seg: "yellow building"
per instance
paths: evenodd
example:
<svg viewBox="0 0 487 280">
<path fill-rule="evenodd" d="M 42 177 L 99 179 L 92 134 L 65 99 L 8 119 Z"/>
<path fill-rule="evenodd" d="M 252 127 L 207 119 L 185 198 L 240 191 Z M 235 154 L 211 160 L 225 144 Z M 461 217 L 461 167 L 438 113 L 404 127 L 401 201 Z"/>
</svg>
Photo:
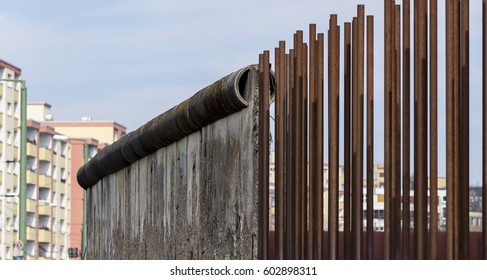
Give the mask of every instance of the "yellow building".
<svg viewBox="0 0 487 280">
<path fill-rule="evenodd" d="M 18 239 L 18 228 L 19 224 L 18 217 L 18 189 L 19 166 L 20 121 L 20 83 L 8 82 L 0 82 L 0 260 L 6 260 L 13 259 L 14 255 L 14 245 Z M 0 59 L 0 79 L 20 79 L 21 69 Z"/>
<path fill-rule="evenodd" d="M 27 253 L 27 259 L 68 259 L 68 250 L 70 243 L 71 175 L 71 146 L 66 137 L 56 133 L 54 129 L 44 124 L 29 120 L 27 124 L 27 175 L 26 179 L 27 187 L 27 214 L 26 219 L 27 229 L 26 234 L 27 242 L 24 246 Z"/>
</svg>

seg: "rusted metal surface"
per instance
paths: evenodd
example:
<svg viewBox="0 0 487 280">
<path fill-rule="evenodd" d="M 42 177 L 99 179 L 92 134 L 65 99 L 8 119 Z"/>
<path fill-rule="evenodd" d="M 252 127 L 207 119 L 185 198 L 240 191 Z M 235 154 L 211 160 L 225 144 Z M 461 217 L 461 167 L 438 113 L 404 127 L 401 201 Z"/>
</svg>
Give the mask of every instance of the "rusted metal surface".
<svg viewBox="0 0 487 280">
<path fill-rule="evenodd" d="M 454 259 L 454 202 L 454 158 L 453 127 L 453 108 L 454 104 L 453 100 L 454 90 L 454 51 L 453 47 L 454 43 L 454 32 L 446 32 L 446 103 L 446 165 L 447 187 L 447 223 L 446 228 L 447 236 L 446 241 L 447 255 L 446 253 L 447 259 Z M 453 30 L 454 16 L 455 11 L 453 5 L 454 0 L 446 1 L 446 30 Z"/>
<path fill-rule="evenodd" d="M 316 151 L 317 155 L 316 170 L 322 170 L 323 166 L 323 146 L 324 142 L 323 135 L 324 127 L 323 129 L 324 109 L 324 60 L 324 41 L 325 41 L 323 33 L 319 33 L 317 43 L 317 57 L 318 61 L 317 70 L 317 100 L 318 126 L 316 142 L 318 146 Z M 315 195 L 317 212 L 316 221 L 316 234 L 317 259 L 323 259 L 325 250 L 324 248 L 325 242 L 323 242 L 324 212 L 323 214 L 324 204 L 324 199 L 323 195 L 324 189 L 323 185 L 319 184 Z M 319 172 L 317 175 L 317 181 L 323 182 L 323 172 Z"/>
<path fill-rule="evenodd" d="M 438 139 L 437 102 L 437 75 L 438 77 L 437 70 L 437 0 L 430 0 L 430 67 L 430 132 L 430 221 L 429 244 L 429 259 L 434 260 L 438 258 L 438 188 L 437 184 L 438 174 L 438 156 L 437 145 Z"/>
<path fill-rule="evenodd" d="M 402 175 L 403 189 L 402 193 L 403 197 L 402 203 L 403 209 L 403 224 L 402 236 L 403 244 L 402 246 L 403 252 L 402 259 L 409 259 L 410 235 L 410 156 L 410 62 L 411 64 L 410 55 L 411 51 L 410 46 L 410 0 L 404 0 L 403 3 L 403 111 L 402 129 L 403 141 L 403 173 Z"/>
<path fill-rule="evenodd" d="M 329 53 L 328 70 L 328 83 L 329 87 L 328 94 L 328 109 L 329 153 L 329 206 L 328 204 L 329 212 L 328 225 L 329 235 L 329 259 L 338 259 L 338 232 L 339 188 L 339 74 L 340 70 L 339 51 L 339 45 L 340 41 L 339 28 L 337 24 L 337 15 L 331 15 L 329 22 L 329 44 L 328 49 Z"/>
<path fill-rule="evenodd" d="M 367 17 L 367 33 L 365 33 L 365 9 L 363 5 L 357 6 L 357 15 L 352 22 L 344 24 L 343 67 L 344 105 L 343 141 L 340 141 L 339 104 L 340 31 L 337 15 L 331 15 L 328 33 L 328 169 L 328 177 L 325 181 L 325 193 L 328 199 L 324 216 L 321 212 L 323 208 L 321 181 L 323 159 L 317 157 L 323 154 L 323 141 L 317 137 L 322 134 L 323 114 L 319 109 L 320 88 L 323 84 L 323 72 L 319 70 L 325 62 L 319 55 L 322 50 L 316 25 L 310 25 L 309 44 L 304 43 L 301 30 L 295 34 L 294 49 L 290 51 L 288 64 L 285 71 L 290 75 L 279 79 L 286 79 L 288 100 L 285 127 L 286 150 L 286 182 L 291 182 L 286 191 L 286 211 L 292 215 L 285 217 L 286 230 L 292 231 L 285 243 L 289 253 L 285 258 L 376 259 L 437 259 L 442 258 L 465 259 L 472 255 L 469 239 L 468 198 L 469 172 L 469 27 L 469 0 L 446 0 L 446 29 L 454 31 L 446 34 L 446 130 L 447 213 L 446 232 L 444 236 L 439 232 L 438 199 L 438 39 L 437 0 L 414 0 L 414 120 L 411 127 L 411 61 L 410 0 L 402 1 L 402 7 L 391 0 L 384 0 L 384 214 L 384 232 L 378 245 L 374 225 L 374 129 L 373 108 L 374 104 L 373 81 L 373 16 Z M 343 189 L 340 189 L 338 150 L 343 143 Z M 414 172 L 411 172 L 410 143 L 411 129 L 414 129 Z M 367 158 L 364 154 L 364 116 L 366 108 Z M 414 208 L 410 209 L 410 184 L 414 184 Z M 366 179 L 366 218 L 364 214 L 363 186 Z M 321 229 L 323 220 L 327 221 L 325 234 Z M 338 230 L 343 221 L 343 236 Z M 365 85 L 368 97 L 364 105 Z M 309 160 L 309 183 L 306 168 Z M 366 220 L 367 224 L 365 237 L 363 224 Z M 366 86 L 363 77 L 367 68 Z M 377 255 L 377 247 L 384 251 Z M 365 159 L 366 178 L 363 176 Z"/>
<path fill-rule="evenodd" d="M 469 54 L 469 0 L 462 0 L 460 10 L 461 17 L 460 20 L 460 40 L 461 62 L 460 66 L 461 84 L 461 100 L 459 105 L 461 113 L 460 130 L 461 151 L 460 154 L 460 164 L 459 169 L 461 170 L 460 195 L 461 202 L 459 203 L 460 211 L 460 246 L 459 259 L 469 259 L 469 227 L 470 223 L 469 214 L 469 162 L 469 135 L 470 131 L 469 126 Z"/>
<path fill-rule="evenodd" d="M 352 80 L 352 174 L 351 197 L 351 255 L 353 259 L 356 259 L 359 254 L 360 250 L 359 244 L 357 244 L 360 234 L 359 232 L 360 228 L 360 219 L 361 205 L 356 202 L 362 198 L 358 198 L 358 190 L 360 182 L 358 171 L 359 159 L 358 151 L 359 147 L 358 130 L 359 123 L 358 114 L 359 100 L 357 86 L 357 66 L 358 41 L 357 38 L 358 30 L 356 17 L 354 17 L 352 21 L 352 77 L 354 77 Z"/>
<path fill-rule="evenodd" d="M 416 259 L 425 259 L 427 248 L 427 187 L 427 164 L 428 158 L 427 149 L 427 140 L 428 136 L 427 129 L 427 98 L 428 94 L 427 83 L 427 78 L 428 74 L 427 67 L 427 18 L 427 2 L 423 1 L 416 1 L 415 12 L 417 16 L 414 20 L 418 34 L 416 38 L 417 40 L 417 48 L 415 51 L 415 70 L 416 74 L 415 87 L 415 93 L 417 100 L 415 107 L 415 132 L 417 133 L 415 149 L 415 188 L 414 192 L 415 208 L 414 226 L 415 240 L 415 255 Z"/>
<path fill-rule="evenodd" d="M 374 224 L 373 226 L 374 218 L 374 122 L 374 63 L 374 16 L 367 16 L 367 171 L 366 169 L 367 177 L 367 235 L 367 259 L 371 260 L 374 259 Z"/>
<path fill-rule="evenodd" d="M 392 76 L 391 117 L 391 149 L 392 151 L 391 160 L 391 234 L 390 259 L 400 259 L 401 233 L 401 178 L 400 174 L 401 168 L 401 152 L 400 148 L 401 140 L 400 136 L 401 134 L 400 128 L 401 104 L 401 77 L 400 34 L 400 5 L 393 5 L 393 30 L 392 67 L 393 69 Z"/>
<path fill-rule="evenodd" d="M 483 63 L 482 67 L 483 69 L 482 78 L 483 76 L 482 93 L 482 105 L 483 103 L 482 114 L 483 121 L 482 128 L 482 139 L 483 137 L 482 146 L 482 198 L 483 196 L 482 205 L 482 257 L 485 261 L 487 258 L 487 190 L 487 0 L 483 0 L 482 7 L 482 31 L 483 43 L 482 47 Z"/>
<path fill-rule="evenodd" d="M 391 0 L 384 0 L 384 174 L 384 230 L 385 236 L 384 241 L 385 259 L 390 259 L 391 235 L 391 220 L 390 216 L 391 202 L 391 110 L 392 88 L 392 40 L 393 36 L 392 21 L 392 8 L 393 6 Z"/>
<path fill-rule="evenodd" d="M 263 51 L 265 52 L 259 56 L 259 130 L 259 213 L 259 238 L 258 242 L 259 250 L 259 259 L 268 259 L 269 242 L 269 131 L 269 97 L 270 85 L 269 80 L 270 74 L 269 51 Z"/>
<path fill-rule="evenodd" d="M 351 44 L 351 23 L 345 23 L 344 46 L 344 219 L 344 259 L 350 259 L 351 257 L 351 200 L 351 172 L 352 168 L 351 159 L 351 84 L 351 59 L 352 55 Z"/>
<path fill-rule="evenodd" d="M 309 125 L 310 129 L 309 146 L 309 196 L 309 223 L 308 227 L 306 249 L 307 252 L 306 259 L 317 259 L 317 250 L 315 232 L 316 234 L 316 217 L 318 216 L 318 212 L 316 208 L 317 203 L 315 197 L 318 189 L 321 183 L 318 179 L 317 175 L 322 172 L 322 167 L 320 170 L 317 154 L 318 145 L 317 141 L 318 121 L 318 109 L 317 86 L 316 80 L 317 78 L 317 59 L 316 24 L 310 24 L 309 29 L 309 101 L 309 110 Z"/>
<path fill-rule="evenodd" d="M 276 210 L 275 215 L 275 229 L 276 233 L 275 244 L 275 257 L 280 260 L 284 259 L 285 253 L 285 198 L 285 191 L 287 188 L 285 177 L 286 158 L 285 157 L 285 142 L 286 98 L 286 86 L 285 82 L 286 70 L 285 41 L 281 41 L 275 52 L 275 67 L 276 83 L 276 104 L 276 138 L 276 149 L 275 160 L 276 164 L 275 173 L 275 191 L 276 201 L 275 206 Z"/>
</svg>

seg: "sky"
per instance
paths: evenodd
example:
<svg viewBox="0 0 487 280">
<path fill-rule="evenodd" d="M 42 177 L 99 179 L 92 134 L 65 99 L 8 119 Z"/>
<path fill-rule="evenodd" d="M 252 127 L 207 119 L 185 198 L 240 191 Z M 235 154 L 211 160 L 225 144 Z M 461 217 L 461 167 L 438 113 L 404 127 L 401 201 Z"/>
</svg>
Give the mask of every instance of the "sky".
<svg viewBox="0 0 487 280">
<path fill-rule="evenodd" d="M 56 121 L 79 120 L 83 117 L 90 117 L 94 120 L 113 120 L 127 127 L 128 131 L 132 131 L 222 77 L 247 65 L 258 63 L 258 54 L 264 50 L 273 50 L 280 40 L 286 40 L 289 47 L 295 30 L 304 30 L 306 39 L 309 23 L 316 23 L 319 32 L 326 32 L 330 14 L 338 14 L 339 25 L 351 20 L 356 13 L 356 4 L 366 4 L 366 13 L 375 15 L 375 128 L 374 136 L 376 140 L 375 162 L 383 163 L 383 1 L 375 0 L 322 1 L 318 0 L 221 1 L 217 0 L 198 1 L 112 0 L 24 0 L 8 1 L 0 0 L 0 58 L 21 68 L 23 78 L 27 81 L 29 102 L 46 102 L 52 105 L 52 114 Z M 481 96 L 481 0 L 471 1 L 471 54 L 471 184 L 481 183 Z M 445 140 L 444 79 L 444 49 L 439 48 L 439 176 L 445 176 L 444 144 Z M 439 1 L 439 44 L 444 46 L 444 1 Z"/>
</svg>

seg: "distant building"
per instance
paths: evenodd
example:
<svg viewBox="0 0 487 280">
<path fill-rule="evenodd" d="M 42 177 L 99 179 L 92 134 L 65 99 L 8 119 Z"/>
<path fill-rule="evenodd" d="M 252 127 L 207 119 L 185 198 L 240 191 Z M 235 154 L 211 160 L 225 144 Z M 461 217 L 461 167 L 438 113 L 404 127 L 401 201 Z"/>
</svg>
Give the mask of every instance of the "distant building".
<svg viewBox="0 0 487 280">
<path fill-rule="evenodd" d="M 20 169 L 19 160 L 20 128 L 20 92 L 21 84 L 12 82 L 0 82 L 0 260 L 11 260 L 14 256 L 14 245 L 18 239 L 19 215 L 18 211 L 19 173 Z M 21 69 L 0 59 L 0 79 L 21 79 Z"/>
<path fill-rule="evenodd" d="M 82 243 L 83 207 L 83 197 L 84 191 L 79 185 L 76 178 L 77 172 L 84 163 L 84 150 L 86 145 L 88 156 L 88 160 L 95 156 L 100 150 L 118 140 L 126 134 L 126 127 L 113 121 L 92 121 L 90 117 L 85 117 L 80 121 L 55 121 L 51 111 L 51 104 L 42 103 L 28 103 L 28 117 L 54 128 L 56 132 L 66 135 L 71 146 L 71 170 L 70 174 L 71 188 L 71 222 L 70 237 L 71 235 L 70 247 L 78 249 L 79 255 L 76 259 L 80 259 L 81 255 Z"/>
<path fill-rule="evenodd" d="M 53 128 L 38 122 L 30 120 L 27 123 L 27 174 L 26 178 L 27 188 L 27 201 L 26 205 L 27 213 L 26 219 L 27 229 L 27 242 L 24 246 L 27 253 L 27 259 L 68 259 L 68 249 L 70 245 L 71 207 L 71 146 L 66 137 L 57 133 Z"/>
</svg>

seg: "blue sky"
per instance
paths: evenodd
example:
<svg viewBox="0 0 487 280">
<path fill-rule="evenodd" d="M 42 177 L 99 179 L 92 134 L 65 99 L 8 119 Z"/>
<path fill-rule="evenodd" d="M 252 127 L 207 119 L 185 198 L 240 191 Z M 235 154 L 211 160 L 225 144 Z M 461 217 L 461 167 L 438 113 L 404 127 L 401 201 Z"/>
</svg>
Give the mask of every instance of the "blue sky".
<svg viewBox="0 0 487 280">
<path fill-rule="evenodd" d="M 306 31 L 309 23 L 317 23 L 319 32 L 325 32 L 330 14 L 337 13 L 340 24 L 351 19 L 356 14 L 356 4 L 366 3 L 366 13 L 375 15 L 375 39 L 376 146 L 375 157 L 377 162 L 382 162 L 383 114 L 383 43 L 383 1 L 374 0 L 364 1 L 289 1 L 285 0 L 255 1 L 209 1 L 101 0 L 54 0 L 44 1 L 24 0 L 8 1 L 0 0 L 1 5 L 0 14 L 0 58 L 20 67 L 29 89 L 29 102 L 46 102 L 53 105 L 54 120 L 79 120 L 84 116 L 90 116 L 94 120 L 115 120 L 132 130 L 187 98 L 202 88 L 223 76 L 246 65 L 258 63 L 258 54 L 265 49 L 273 50 L 280 40 L 292 41 L 292 33 L 299 29 Z M 481 88 L 481 32 L 480 25 L 481 1 L 471 1 L 471 149 L 472 183 L 480 182 L 481 116 L 480 100 Z M 444 50 L 439 51 L 439 90 L 440 106 L 439 113 L 440 175 L 444 175 L 444 154 Z M 439 1 L 439 45 L 444 43 L 444 1 Z"/>
</svg>

